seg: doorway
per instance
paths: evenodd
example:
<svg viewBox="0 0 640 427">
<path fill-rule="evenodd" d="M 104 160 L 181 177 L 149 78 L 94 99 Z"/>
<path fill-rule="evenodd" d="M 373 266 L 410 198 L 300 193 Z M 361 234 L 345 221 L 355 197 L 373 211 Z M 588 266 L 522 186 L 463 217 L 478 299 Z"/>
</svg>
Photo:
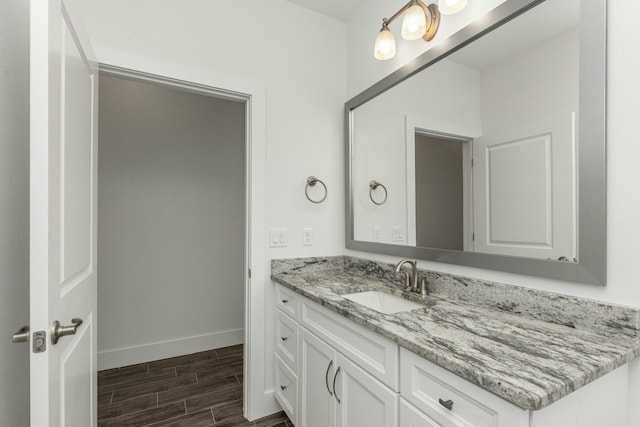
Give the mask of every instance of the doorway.
<svg viewBox="0 0 640 427">
<path fill-rule="evenodd" d="M 466 224 L 470 223 L 469 217 L 470 211 L 467 204 L 470 182 L 469 161 L 470 141 L 462 138 L 416 131 L 415 136 L 415 174 L 416 246 L 454 250 L 469 250 L 467 242 L 470 241 Z"/>
<path fill-rule="evenodd" d="M 99 370 L 241 344 L 245 342 L 245 306 L 250 247 L 249 218 L 250 184 L 249 103 L 246 96 L 155 76 L 107 67 L 100 75 L 100 131 L 98 211 L 98 303 L 100 312 L 99 347 Z"/>
</svg>

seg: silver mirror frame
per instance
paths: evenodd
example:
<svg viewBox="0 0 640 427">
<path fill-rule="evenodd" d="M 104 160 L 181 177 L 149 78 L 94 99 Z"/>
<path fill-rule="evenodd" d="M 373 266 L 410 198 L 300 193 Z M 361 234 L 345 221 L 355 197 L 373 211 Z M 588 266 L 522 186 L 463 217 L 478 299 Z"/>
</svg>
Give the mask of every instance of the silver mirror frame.
<svg viewBox="0 0 640 427">
<path fill-rule="evenodd" d="M 350 100 L 345 104 L 346 190 L 346 249 L 468 266 L 559 280 L 604 286 L 606 282 L 606 19 L 607 0 L 581 0 L 580 13 L 580 59 L 578 151 L 578 262 L 567 262 L 539 259 L 377 243 L 354 240 L 354 216 L 352 171 L 352 111 L 372 99 L 505 23 L 539 4 L 545 0 L 508 0 L 487 14 L 483 19 L 473 22 L 412 61 L 389 75 Z"/>
</svg>

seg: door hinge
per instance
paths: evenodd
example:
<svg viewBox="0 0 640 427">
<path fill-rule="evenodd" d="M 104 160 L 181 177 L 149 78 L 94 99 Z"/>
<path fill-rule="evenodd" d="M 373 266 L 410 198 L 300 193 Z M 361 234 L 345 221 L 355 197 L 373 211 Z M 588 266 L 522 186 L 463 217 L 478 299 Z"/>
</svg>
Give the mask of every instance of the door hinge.
<svg viewBox="0 0 640 427">
<path fill-rule="evenodd" d="M 475 233 L 472 233 L 472 241 L 475 241 Z"/>
<path fill-rule="evenodd" d="M 472 158 L 471 161 L 471 166 L 473 169 L 474 165 L 474 158 Z"/>
<path fill-rule="evenodd" d="M 251 278 L 251 268 L 249 268 L 248 271 L 248 278 Z"/>
</svg>

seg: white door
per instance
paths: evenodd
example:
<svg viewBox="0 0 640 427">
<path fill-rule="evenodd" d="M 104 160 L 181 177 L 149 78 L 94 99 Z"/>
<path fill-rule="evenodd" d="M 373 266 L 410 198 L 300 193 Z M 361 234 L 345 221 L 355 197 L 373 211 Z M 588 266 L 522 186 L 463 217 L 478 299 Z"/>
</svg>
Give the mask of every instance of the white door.
<svg viewBox="0 0 640 427">
<path fill-rule="evenodd" d="M 569 112 L 546 122 L 484 134 L 473 141 L 474 163 L 473 173 L 474 191 L 474 250 L 478 252 L 528 257 L 557 259 L 564 256 L 570 261 L 576 256 L 575 211 L 576 207 L 575 186 L 575 115 Z"/>
<path fill-rule="evenodd" d="M 30 358 L 31 406 L 31 427 L 76 426 L 80 427 L 95 426 L 97 422 L 96 405 L 96 230 L 97 68 L 93 55 L 83 32 L 75 24 L 73 5 L 64 0 L 31 1 L 31 13 L 30 156 L 30 318 L 32 349 Z M 55 320 L 61 322 L 63 335 L 55 345 L 52 339 Z"/>
<path fill-rule="evenodd" d="M 335 350 L 304 328 L 300 327 L 299 341 L 300 345 L 299 388 L 300 392 L 299 401 L 299 427 L 332 427 L 335 423 L 335 401 L 333 392 L 334 378 L 336 373 Z"/>
<path fill-rule="evenodd" d="M 397 426 L 398 418 L 398 402 L 399 398 L 397 394 L 345 357 L 338 353 L 337 360 L 338 370 L 336 375 L 338 381 L 335 388 L 335 397 L 338 402 L 336 427 L 392 427 Z"/>
</svg>

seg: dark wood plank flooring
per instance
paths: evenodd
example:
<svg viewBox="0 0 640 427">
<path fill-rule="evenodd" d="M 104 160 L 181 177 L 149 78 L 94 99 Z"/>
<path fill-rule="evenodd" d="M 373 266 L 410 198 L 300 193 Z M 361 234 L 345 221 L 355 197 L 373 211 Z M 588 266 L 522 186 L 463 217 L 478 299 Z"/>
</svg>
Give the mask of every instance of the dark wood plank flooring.
<svg viewBox="0 0 640 427">
<path fill-rule="evenodd" d="M 283 412 L 252 422 L 247 421 L 243 416 L 242 409 L 243 352 L 241 345 L 224 348 L 98 372 L 98 427 L 139 427 L 146 426 L 161 427 L 205 427 L 209 426 L 224 427 L 238 426 L 255 427 L 294 427 Z"/>
</svg>

